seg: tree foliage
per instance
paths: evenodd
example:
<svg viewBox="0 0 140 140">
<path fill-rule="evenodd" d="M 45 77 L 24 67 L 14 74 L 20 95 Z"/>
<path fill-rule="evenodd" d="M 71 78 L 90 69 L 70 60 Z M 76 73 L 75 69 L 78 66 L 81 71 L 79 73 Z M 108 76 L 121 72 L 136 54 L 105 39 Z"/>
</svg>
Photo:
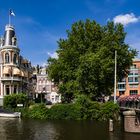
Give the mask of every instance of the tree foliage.
<svg viewBox="0 0 140 140">
<path fill-rule="evenodd" d="M 8 95 L 4 97 L 4 108 L 11 109 L 18 107 L 17 106 L 17 104 L 23 104 L 23 106 L 26 106 L 28 101 L 28 98 L 26 94 L 20 93 L 18 94 L 14 94 Z"/>
<path fill-rule="evenodd" d="M 85 21 L 80 21 L 73 24 L 70 30 L 67 30 L 67 39 L 61 39 L 57 42 L 59 46 L 57 51 L 58 55 L 58 59 L 49 58 L 48 63 L 49 62 L 48 71 L 50 78 L 54 79 L 55 84 L 57 84 L 59 88 L 59 91 L 62 95 L 65 102 L 70 102 L 76 94 L 85 94 L 95 100 L 99 97 L 103 95 L 109 95 L 113 92 L 114 78 L 114 63 L 115 49 L 117 52 L 117 79 L 120 80 L 127 74 L 127 68 L 132 64 L 132 60 L 137 53 L 135 49 L 132 49 L 129 45 L 125 43 L 125 38 L 126 34 L 122 25 L 120 24 L 115 25 L 113 22 L 108 22 L 106 26 L 102 26 L 94 21 L 87 20 Z"/>
</svg>

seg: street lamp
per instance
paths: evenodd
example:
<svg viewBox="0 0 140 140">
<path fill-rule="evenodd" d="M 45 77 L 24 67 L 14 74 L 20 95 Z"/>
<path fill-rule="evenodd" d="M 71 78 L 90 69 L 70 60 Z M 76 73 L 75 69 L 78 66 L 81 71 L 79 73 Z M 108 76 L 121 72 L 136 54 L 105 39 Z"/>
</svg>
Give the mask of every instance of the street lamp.
<svg viewBox="0 0 140 140">
<path fill-rule="evenodd" d="M 45 87 L 43 87 L 41 94 L 41 104 L 42 102 L 43 98 L 42 100 L 42 95 L 45 91 Z"/>
<path fill-rule="evenodd" d="M 117 102 L 116 97 L 116 81 L 117 83 L 116 79 L 117 67 L 117 51 L 115 49 L 115 68 L 114 81 L 114 104 Z"/>
</svg>

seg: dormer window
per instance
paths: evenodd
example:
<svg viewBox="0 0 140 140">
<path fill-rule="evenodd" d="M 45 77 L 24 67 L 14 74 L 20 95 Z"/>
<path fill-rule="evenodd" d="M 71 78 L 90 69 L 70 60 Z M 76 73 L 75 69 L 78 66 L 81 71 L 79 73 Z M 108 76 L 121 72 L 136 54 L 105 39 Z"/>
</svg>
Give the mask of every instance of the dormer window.
<svg viewBox="0 0 140 140">
<path fill-rule="evenodd" d="M 9 54 L 7 52 L 5 55 L 5 63 L 9 63 Z"/>
</svg>

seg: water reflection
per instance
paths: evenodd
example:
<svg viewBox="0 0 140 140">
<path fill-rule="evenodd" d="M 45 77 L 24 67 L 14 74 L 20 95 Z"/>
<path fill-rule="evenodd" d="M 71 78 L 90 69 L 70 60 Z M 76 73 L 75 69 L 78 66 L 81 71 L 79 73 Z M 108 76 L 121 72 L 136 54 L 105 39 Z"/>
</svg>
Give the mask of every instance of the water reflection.
<svg viewBox="0 0 140 140">
<path fill-rule="evenodd" d="M 108 132 L 108 124 L 103 122 L 87 121 L 50 121 L 30 120 L 10 119 L 6 119 L 0 118 L 0 140 L 133 140 L 140 140 L 140 134 L 138 134 L 124 133 L 120 124 L 115 124 L 114 131 L 115 132 Z"/>
</svg>

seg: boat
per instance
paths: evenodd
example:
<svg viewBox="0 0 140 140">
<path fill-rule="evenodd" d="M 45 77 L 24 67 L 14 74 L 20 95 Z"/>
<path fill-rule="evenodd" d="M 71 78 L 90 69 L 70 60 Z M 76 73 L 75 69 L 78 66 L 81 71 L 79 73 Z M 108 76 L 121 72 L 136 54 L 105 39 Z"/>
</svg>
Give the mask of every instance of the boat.
<svg viewBox="0 0 140 140">
<path fill-rule="evenodd" d="M 11 118 L 20 118 L 21 116 L 21 112 L 16 112 L 10 113 L 0 112 L 0 117 Z"/>
</svg>

